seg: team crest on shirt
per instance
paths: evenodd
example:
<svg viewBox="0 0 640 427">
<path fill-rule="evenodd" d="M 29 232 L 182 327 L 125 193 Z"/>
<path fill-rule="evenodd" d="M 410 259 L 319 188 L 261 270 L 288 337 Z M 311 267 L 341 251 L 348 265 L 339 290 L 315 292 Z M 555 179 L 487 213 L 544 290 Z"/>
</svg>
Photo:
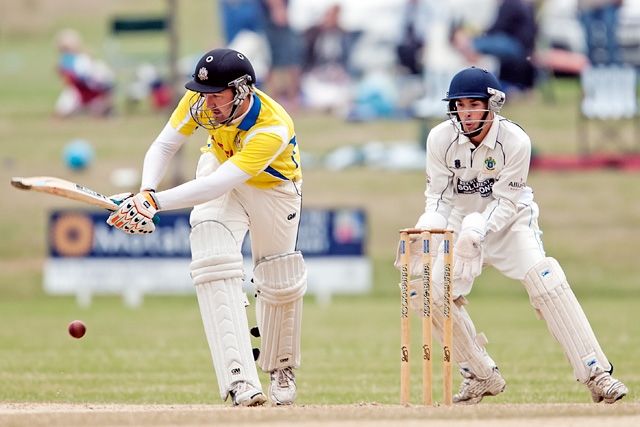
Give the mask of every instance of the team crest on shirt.
<svg viewBox="0 0 640 427">
<path fill-rule="evenodd" d="M 198 78 L 201 80 L 208 80 L 208 70 L 204 67 L 202 67 L 198 72 Z"/>
<path fill-rule="evenodd" d="M 236 134 L 235 138 L 234 139 L 234 145 L 237 153 L 238 152 L 241 150 L 241 138 L 239 134 Z"/>
<path fill-rule="evenodd" d="M 484 160 L 485 165 L 486 169 L 490 171 L 495 169 L 496 165 L 496 161 L 491 157 L 489 157 Z"/>
</svg>

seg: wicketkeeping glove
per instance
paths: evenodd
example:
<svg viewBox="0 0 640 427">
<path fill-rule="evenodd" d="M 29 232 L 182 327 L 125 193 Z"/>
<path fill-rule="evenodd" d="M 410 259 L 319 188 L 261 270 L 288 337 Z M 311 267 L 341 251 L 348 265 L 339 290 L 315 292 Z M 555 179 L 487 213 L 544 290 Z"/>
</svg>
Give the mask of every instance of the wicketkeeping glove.
<svg viewBox="0 0 640 427">
<path fill-rule="evenodd" d="M 107 221 L 108 224 L 117 227 L 130 234 L 147 234 L 155 231 L 155 225 L 153 219 L 158 209 L 158 205 L 152 191 L 144 191 L 135 195 L 123 199 L 118 210 L 112 212 Z"/>
<path fill-rule="evenodd" d="M 469 215 L 463 220 L 461 230 L 454 249 L 453 259 L 453 277 L 469 282 L 482 273 L 483 255 L 483 249 L 482 245 L 484 240 L 486 222 L 479 212 Z"/>
</svg>

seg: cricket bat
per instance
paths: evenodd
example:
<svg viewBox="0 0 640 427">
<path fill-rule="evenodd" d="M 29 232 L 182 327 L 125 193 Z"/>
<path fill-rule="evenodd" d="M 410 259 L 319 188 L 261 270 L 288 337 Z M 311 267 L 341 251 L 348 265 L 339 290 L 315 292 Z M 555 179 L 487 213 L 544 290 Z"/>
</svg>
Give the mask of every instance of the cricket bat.
<svg viewBox="0 0 640 427">
<path fill-rule="evenodd" d="M 37 176 L 35 177 L 24 177 L 26 178 L 16 177 L 12 178 L 11 183 L 13 186 L 19 189 L 44 193 L 60 196 L 88 204 L 98 206 L 114 212 L 118 207 L 118 203 L 104 195 L 75 183 L 60 178 L 44 176 Z"/>
<path fill-rule="evenodd" d="M 113 211 L 117 210 L 119 203 L 108 197 L 93 190 L 67 180 L 55 177 L 40 176 L 26 178 L 16 177 L 12 178 L 11 183 L 14 187 L 23 190 L 46 193 L 62 197 L 97 206 Z M 156 224 L 160 221 L 156 214 L 152 221 Z"/>
</svg>

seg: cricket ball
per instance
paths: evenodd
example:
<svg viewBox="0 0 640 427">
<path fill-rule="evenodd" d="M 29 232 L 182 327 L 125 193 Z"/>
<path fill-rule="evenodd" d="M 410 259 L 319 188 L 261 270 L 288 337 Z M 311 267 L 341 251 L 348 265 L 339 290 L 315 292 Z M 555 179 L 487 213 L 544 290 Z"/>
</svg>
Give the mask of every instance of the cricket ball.
<svg viewBox="0 0 640 427">
<path fill-rule="evenodd" d="M 77 339 L 81 338 L 85 335 L 86 331 L 86 326 L 82 321 L 78 320 L 75 320 L 69 324 L 68 331 L 71 336 Z"/>
</svg>

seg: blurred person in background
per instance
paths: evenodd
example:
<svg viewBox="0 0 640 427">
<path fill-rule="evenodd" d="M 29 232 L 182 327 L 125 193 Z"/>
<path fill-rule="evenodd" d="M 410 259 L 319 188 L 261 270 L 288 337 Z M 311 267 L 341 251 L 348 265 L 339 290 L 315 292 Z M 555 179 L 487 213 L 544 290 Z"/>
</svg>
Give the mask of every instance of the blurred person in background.
<svg viewBox="0 0 640 427">
<path fill-rule="evenodd" d="M 496 57 L 500 64 L 497 74 L 506 92 L 525 90 L 532 88 L 534 84 L 535 71 L 531 63 L 531 59 L 534 52 L 537 33 L 537 26 L 534 1 L 530 0 L 501 0 L 494 23 L 482 34 L 472 37 L 462 28 L 457 29 L 453 36 L 453 44 L 466 57 L 470 64 L 477 65 L 481 55 L 490 55 Z"/>
<path fill-rule="evenodd" d="M 259 0 L 262 6 L 263 14 L 263 29 L 270 49 L 270 67 L 263 88 L 275 98 L 280 103 L 294 111 L 300 106 L 300 87 L 302 74 L 303 52 L 303 45 L 302 38 L 291 25 L 289 19 L 289 0 Z"/>
<path fill-rule="evenodd" d="M 301 85 L 301 90 L 305 107 L 329 111 L 345 109 L 349 105 L 352 82 L 352 77 L 350 73 L 350 56 L 352 47 L 357 35 L 344 29 L 340 22 L 341 6 L 337 2 L 329 6 L 319 22 L 306 29 L 303 34 L 305 52 Z"/>
<path fill-rule="evenodd" d="M 219 4 L 220 13 L 224 40 L 227 47 L 242 31 L 250 31 L 256 33 L 262 33 L 262 10 L 260 6 L 260 0 L 221 0 L 214 2 Z"/>
<path fill-rule="evenodd" d="M 619 20 L 619 12 L 623 2 L 622 0 L 578 0 L 578 9 L 580 21 L 582 25 L 585 36 L 586 47 L 589 60 L 592 65 L 618 65 L 622 64 L 622 56 L 616 33 Z"/>
<path fill-rule="evenodd" d="M 94 116 L 108 116 L 113 110 L 112 90 L 114 86 L 114 75 L 105 62 L 94 58 L 85 51 L 82 38 L 79 32 L 74 29 L 69 28 L 61 30 L 57 35 L 56 40 L 58 55 L 57 71 L 62 80 L 64 87 L 55 104 L 53 117 L 64 118 L 80 113 L 87 113 Z"/>
<path fill-rule="evenodd" d="M 304 71 L 306 72 L 327 66 L 338 67 L 346 72 L 349 65 L 349 54 L 350 44 L 349 33 L 341 26 L 340 19 L 341 8 L 340 4 L 335 3 L 328 8 L 318 23 L 307 28 L 303 34 L 305 45 Z"/>
<path fill-rule="evenodd" d="M 410 74 L 419 75 L 423 72 L 423 49 L 427 32 L 427 28 L 435 11 L 429 10 L 431 1 L 421 0 L 407 0 L 402 15 L 401 32 L 401 36 L 396 49 L 399 64 Z"/>
<path fill-rule="evenodd" d="M 111 196 L 120 202 L 120 209 L 110 215 L 108 223 L 130 234 L 147 234 L 155 230 L 153 220 L 155 212 L 193 207 L 190 217 L 192 262 L 190 272 L 195 288 L 205 331 L 218 381 L 220 396 L 225 401 L 230 395 L 234 406 L 258 406 L 266 402 L 254 360 L 245 306 L 249 304 L 242 290 L 244 277 L 242 247 L 245 237 L 249 232 L 254 266 L 253 281 L 256 293 L 256 317 L 261 337 L 261 347 L 257 362 L 261 369 L 271 375 L 268 396 L 272 403 L 279 405 L 292 404 L 297 396 L 297 387 L 293 370 L 300 366 L 300 339 L 303 296 L 307 287 L 307 271 L 302 255 L 296 248 L 302 201 L 300 155 L 292 119 L 282 106 L 255 86 L 255 72 L 251 63 L 242 53 L 227 48 L 208 51 L 198 62 L 191 80 L 185 85 L 187 90 L 165 126 L 148 150 L 144 160 L 140 193 Z M 193 180 L 163 191 L 156 192 L 175 154 L 199 126 L 209 133 Z"/>
</svg>

